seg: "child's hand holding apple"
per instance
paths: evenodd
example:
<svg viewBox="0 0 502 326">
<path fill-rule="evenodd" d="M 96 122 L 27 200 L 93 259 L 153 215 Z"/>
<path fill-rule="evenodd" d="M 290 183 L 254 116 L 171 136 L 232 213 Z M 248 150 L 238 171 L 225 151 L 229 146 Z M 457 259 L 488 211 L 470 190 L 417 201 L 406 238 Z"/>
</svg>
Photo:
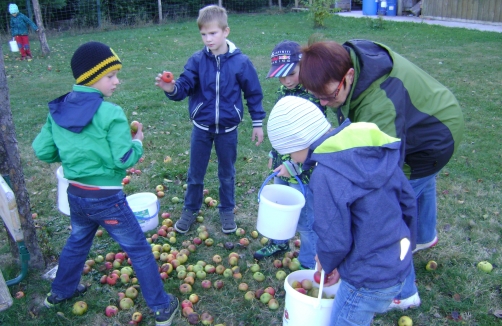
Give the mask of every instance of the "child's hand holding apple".
<svg viewBox="0 0 502 326">
<path fill-rule="evenodd" d="M 162 74 L 158 74 L 156 78 L 154 79 L 156 80 L 155 85 L 162 89 L 166 92 L 171 94 L 174 90 L 175 83 L 174 81 L 174 77 L 172 73 L 168 71 L 164 71 Z"/>
</svg>

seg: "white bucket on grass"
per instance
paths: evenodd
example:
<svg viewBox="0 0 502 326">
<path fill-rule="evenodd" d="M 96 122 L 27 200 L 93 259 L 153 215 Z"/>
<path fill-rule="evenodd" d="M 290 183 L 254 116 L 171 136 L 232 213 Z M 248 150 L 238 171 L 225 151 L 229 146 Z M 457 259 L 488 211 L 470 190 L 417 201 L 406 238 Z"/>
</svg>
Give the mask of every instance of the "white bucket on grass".
<svg viewBox="0 0 502 326">
<path fill-rule="evenodd" d="M 269 238 L 279 240 L 286 240 L 291 238 L 295 235 L 299 217 L 302 209 L 305 204 L 305 198 L 301 192 L 289 186 L 276 184 L 264 186 L 260 191 L 259 198 L 259 206 L 257 224 L 257 231 Z"/>
<path fill-rule="evenodd" d="M 63 167 L 61 166 L 57 169 L 56 174 L 58 182 L 58 189 L 57 187 L 58 198 L 57 202 L 59 211 L 64 214 L 69 216 L 70 215 L 70 211 L 67 193 L 67 189 L 69 185 L 68 179 L 64 178 L 64 174 Z"/>
<path fill-rule="evenodd" d="M 321 285 L 313 282 L 315 270 L 299 270 L 288 275 L 285 280 L 284 287 L 286 292 L 285 303 L 285 307 L 283 317 L 283 325 L 288 326 L 303 326 L 307 325 L 324 326 L 329 325 L 332 307 L 334 299 L 322 298 L 323 291 L 329 297 L 334 297 L 339 287 L 341 281 L 329 287 L 323 287 L 324 277 L 324 270 L 321 274 Z M 316 298 L 308 296 L 297 291 L 291 286 L 294 281 L 300 282 L 305 279 L 312 280 L 313 286 L 319 288 L 319 297 Z"/>
<path fill-rule="evenodd" d="M 9 44 L 11 52 L 19 52 L 19 47 L 18 49 L 17 41 L 13 40 L 8 42 L 10 43 Z"/>
<path fill-rule="evenodd" d="M 130 208 L 133 212 L 137 219 L 143 232 L 146 232 L 151 230 L 158 226 L 159 222 L 158 216 L 159 208 L 160 208 L 157 196 L 152 193 L 145 192 L 143 193 L 139 193 L 127 196 L 126 199 Z"/>
</svg>

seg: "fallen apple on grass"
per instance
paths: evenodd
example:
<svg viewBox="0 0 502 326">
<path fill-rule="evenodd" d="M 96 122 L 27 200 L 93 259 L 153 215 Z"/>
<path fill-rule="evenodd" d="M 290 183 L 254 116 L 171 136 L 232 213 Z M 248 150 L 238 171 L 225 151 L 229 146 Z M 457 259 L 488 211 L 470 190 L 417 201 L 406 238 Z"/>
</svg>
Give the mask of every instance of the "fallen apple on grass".
<svg viewBox="0 0 502 326">
<path fill-rule="evenodd" d="M 413 326 L 413 322 L 411 318 L 407 316 L 403 316 L 399 318 L 398 322 L 398 326 Z"/>
<path fill-rule="evenodd" d="M 75 315 L 82 315 L 87 312 L 88 307 L 86 302 L 84 301 L 79 301 L 75 302 L 72 309 L 72 313 Z"/>
<path fill-rule="evenodd" d="M 429 261 L 426 265 L 426 270 L 430 271 L 435 270 L 436 270 L 438 266 L 436 262 L 431 260 L 432 261 Z"/>
<path fill-rule="evenodd" d="M 493 266 L 490 262 L 486 261 L 482 261 L 477 264 L 477 268 L 482 271 L 486 273 L 489 273 L 493 270 Z"/>
<path fill-rule="evenodd" d="M 119 310 L 118 307 L 117 307 L 113 305 L 110 305 L 105 308 L 105 315 L 108 317 L 112 317 L 117 315 Z"/>
</svg>

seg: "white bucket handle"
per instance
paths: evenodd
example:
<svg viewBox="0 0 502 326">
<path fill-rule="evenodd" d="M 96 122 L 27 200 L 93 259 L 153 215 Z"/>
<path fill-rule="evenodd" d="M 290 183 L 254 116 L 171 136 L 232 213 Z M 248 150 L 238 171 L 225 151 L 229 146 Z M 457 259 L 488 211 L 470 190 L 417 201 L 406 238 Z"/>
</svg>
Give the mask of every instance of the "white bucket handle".
<svg viewBox="0 0 502 326">
<path fill-rule="evenodd" d="M 273 178 L 277 176 L 279 172 L 274 172 L 268 176 L 262 184 L 258 193 L 258 202 L 260 202 L 260 195 L 265 185 Z M 300 186 L 302 195 L 305 197 L 305 190 L 302 182 L 298 176 L 297 175 L 293 176 L 295 177 L 298 182 L 298 183 Z"/>
<path fill-rule="evenodd" d="M 151 216 L 144 217 L 142 216 L 135 215 L 135 217 L 139 220 L 147 221 L 157 216 L 159 216 L 158 215 L 160 208 L 160 204 L 158 200 L 157 201 L 157 211 Z"/>
<path fill-rule="evenodd" d="M 317 302 L 314 306 L 315 309 L 319 309 L 321 308 L 321 304 L 322 296 L 324 285 L 325 273 L 324 269 L 321 269 L 321 276 L 320 281 L 319 292 L 317 300 Z M 317 270 L 317 263 L 315 266 L 315 270 Z"/>
</svg>

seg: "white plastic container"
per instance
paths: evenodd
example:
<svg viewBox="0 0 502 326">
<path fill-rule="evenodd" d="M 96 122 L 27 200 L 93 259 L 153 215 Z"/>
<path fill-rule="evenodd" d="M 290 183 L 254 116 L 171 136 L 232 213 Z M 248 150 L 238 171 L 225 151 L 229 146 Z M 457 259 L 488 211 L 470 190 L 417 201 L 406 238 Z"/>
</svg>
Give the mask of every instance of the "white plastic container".
<svg viewBox="0 0 502 326">
<path fill-rule="evenodd" d="M 152 193 L 145 192 L 131 195 L 126 197 L 129 206 L 135 215 L 138 221 L 143 232 L 146 232 L 151 230 L 158 226 L 159 222 L 158 216 L 159 208 L 159 204 L 158 199 L 156 195 Z"/>
<path fill-rule="evenodd" d="M 279 240 L 286 240 L 291 238 L 295 235 L 299 217 L 302 209 L 305 204 L 305 198 L 301 192 L 289 186 L 276 184 L 263 186 L 259 195 L 259 206 L 257 224 L 257 231 L 269 238 Z"/>
<path fill-rule="evenodd" d="M 19 52 L 19 47 L 18 49 L 17 40 L 16 42 L 13 38 L 13 40 L 9 41 L 9 44 L 11 52 Z"/>
<path fill-rule="evenodd" d="M 285 280 L 284 287 L 286 292 L 285 303 L 285 307 L 283 317 L 283 326 L 303 326 L 307 325 L 324 326 L 329 325 L 334 298 L 322 298 L 323 291 L 329 297 L 334 297 L 339 287 L 341 281 L 329 287 L 323 287 L 324 279 L 324 270 L 321 274 L 321 284 L 318 284 L 313 281 L 315 270 L 299 270 L 288 275 Z M 310 297 L 295 290 L 291 285 L 295 280 L 300 282 L 305 279 L 312 279 L 313 286 L 319 288 L 319 298 Z"/>
<path fill-rule="evenodd" d="M 70 211 L 67 193 L 67 189 L 69 185 L 68 179 L 64 178 L 64 174 L 63 167 L 61 166 L 57 169 L 56 174 L 58 182 L 58 186 L 57 190 L 58 196 L 58 203 L 57 201 L 59 211 L 64 214 L 69 216 L 70 215 Z"/>
</svg>

